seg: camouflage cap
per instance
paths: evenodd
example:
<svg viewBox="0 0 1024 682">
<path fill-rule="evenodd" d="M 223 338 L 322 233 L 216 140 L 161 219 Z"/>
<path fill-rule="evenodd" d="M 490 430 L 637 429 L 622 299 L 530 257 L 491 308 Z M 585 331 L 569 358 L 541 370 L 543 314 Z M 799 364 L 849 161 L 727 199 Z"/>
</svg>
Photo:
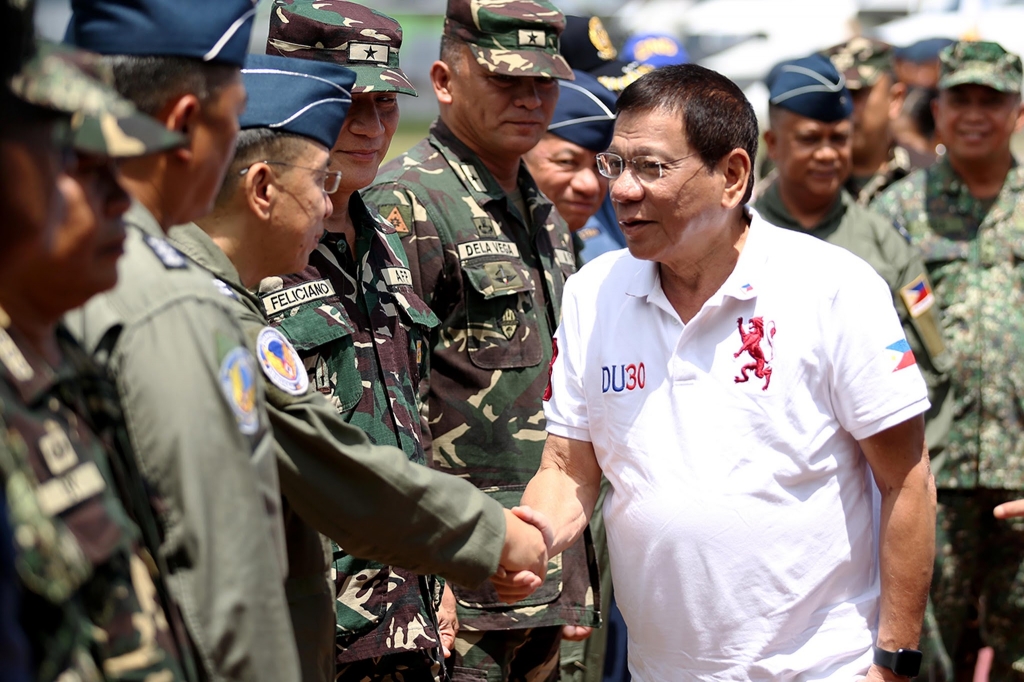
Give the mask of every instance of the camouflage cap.
<svg viewBox="0 0 1024 682">
<path fill-rule="evenodd" d="M 821 53 L 829 58 L 837 70 L 845 76 L 847 89 L 856 90 L 873 86 L 886 73 L 890 72 L 892 67 L 893 47 L 887 43 L 863 37 L 857 37 L 828 49 Z"/>
<path fill-rule="evenodd" d="M 167 129 L 157 121 L 140 112 L 127 100 L 121 97 L 112 87 L 113 75 L 96 55 L 50 43 L 40 43 L 37 53 L 11 80 L 11 89 L 18 98 L 34 106 L 71 115 L 72 144 L 78 151 L 120 158 L 141 156 L 182 146 L 188 141 L 181 135 Z"/>
<path fill-rule="evenodd" d="M 1020 57 L 1006 51 L 999 43 L 982 41 L 959 41 L 942 50 L 939 55 L 940 63 L 940 78 L 938 84 L 940 91 L 964 84 L 975 84 L 987 86 L 1001 92 L 1019 94 L 1021 90 L 1022 72 L 1022 63 Z"/>
<path fill-rule="evenodd" d="M 492 72 L 512 76 L 544 76 L 569 80 L 574 78 L 572 71 L 564 57 L 559 52 L 559 37 L 565 26 L 564 15 L 552 4 L 544 0 L 448 0 L 444 34 L 460 39 L 469 45 L 478 63 Z"/>
<path fill-rule="evenodd" d="M 397 21 L 387 15 L 358 4 L 341 0 L 274 0 L 266 50 L 268 54 L 331 62 L 344 66 L 355 72 L 356 81 L 351 93 L 374 92 L 397 92 L 416 96 L 417 92 L 408 78 L 399 66 L 399 53 L 403 36 L 401 27 Z"/>
</svg>

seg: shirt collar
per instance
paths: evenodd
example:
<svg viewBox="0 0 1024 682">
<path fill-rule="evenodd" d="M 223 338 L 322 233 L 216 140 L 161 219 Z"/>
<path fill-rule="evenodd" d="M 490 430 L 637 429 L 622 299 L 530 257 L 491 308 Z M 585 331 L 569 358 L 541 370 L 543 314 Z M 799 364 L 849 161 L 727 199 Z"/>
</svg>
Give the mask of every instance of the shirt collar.
<svg viewBox="0 0 1024 682">
<path fill-rule="evenodd" d="M 237 294 L 239 299 L 246 302 L 248 307 L 256 309 L 262 314 L 263 309 L 257 296 L 248 290 L 241 281 L 239 273 L 231 261 L 209 236 L 195 222 L 172 227 L 168 234 L 168 241 L 194 262 L 230 287 Z"/>
<path fill-rule="evenodd" d="M 757 297 L 767 256 L 764 241 L 764 234 L 769 224 L 752 208 L 746 207 L 751 219 L 746 240 L 735 267 L 721 287 L 708 300 L 704 305 L 718 305 L 725 296 L 740 300 L 749 300 Z M 670 306 L 660 284 L 660 271 L 657 263 L 652 261 L 637 261 L 638 269 L 626 285 L 626 294 L 633 297 L 646 298 L 648 302 Z"/>
</svg>

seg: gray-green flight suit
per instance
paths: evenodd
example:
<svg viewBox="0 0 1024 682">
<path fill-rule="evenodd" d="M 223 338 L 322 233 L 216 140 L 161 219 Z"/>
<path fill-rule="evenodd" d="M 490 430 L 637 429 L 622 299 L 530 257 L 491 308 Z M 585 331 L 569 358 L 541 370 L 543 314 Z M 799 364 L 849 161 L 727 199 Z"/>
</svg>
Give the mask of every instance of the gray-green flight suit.
<svg viewBox="0 0 1024 682">
<path fill-rule="evenodd" d="M 504 540 L 505 524 L 502 507 L 464 480 L 411 463 L 399 448 L 372 446 L 365 433 L 345 421 L 334 406 L 316 389 L 300 383 L 282 388 L 272 366 L 265 370 L 269 414 L 273 429 L 282 490 L 289 509 L 287 532 L 291 570 L 287 586 L 296 630 L 308 639 L 300 644 L 302 658 L 334 670 L 335 613 L 333 603 L 333 583 L 329 581 L 330 555 L 324 553 L 317 530 L 335 541 L 350 554 L 422 573 L 438 573 L 459 584 L 477 586 L 496 571 Z M 220 280 L 223 299 L 231 302 L 261 365 L 267 356 L 265 339 L 284 340 L 284 336 L 269 326 L 261 300 L 243 286 L 232 262 L 200 228 L 194 224 L 174 227 L 169 236 L 175 245 Z M 291 348 L 300 376 L 307 376 L 298 354 Z"/>
<path fill-rule="evenodd" d="M 238 679 L 277 682 L 298 679 L 299 665 L 283 587 L 286 564 L 275 456 L 258 371 L 242 330 L 210 276 L 166 243 L 160 226 L 144 207 L 136 203 L 125 216 L 128 231 L 116 289 L 95 297 L 66 317 L 68 327 L 86 349 L 108 369 L 117 385 L 142 475 L 157 498 L 163 539 L 160 551 L 170 569 L 168 584 L 209 677 L 214 680 Z"/>
</svg>

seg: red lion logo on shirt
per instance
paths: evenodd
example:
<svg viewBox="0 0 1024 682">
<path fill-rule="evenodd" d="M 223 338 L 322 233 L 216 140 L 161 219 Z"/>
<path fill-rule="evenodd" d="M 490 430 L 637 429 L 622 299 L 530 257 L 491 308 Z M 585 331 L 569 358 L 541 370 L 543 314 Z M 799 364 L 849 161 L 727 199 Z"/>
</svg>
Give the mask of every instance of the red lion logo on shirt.
<svg viewBox="0 0 1024 682">
<path fill-rule="evenodd" d="M 774 349 L 772 340 L 776 332 L 775 322 L 768 321 L 768 333 L 765 337 L 766 326 L 762 317 L 755 317 L 750 320 L 749 331 L 744 328 L 743 318 L 741 317 L 736 319 L 742 343 L 741 347 L 733 356 L 737 358 L 746 351 L 753 361 L 740 367 L 740 375 L 734 378 L 735 383 L 743 383 L 749 380 L 748 372 L 752 371 L 757 378 L 764 379 L 763 391 L 768 389 L 772 372 L 770 364 L 774 357 Z M 769 354 L 767 359 L 761 344 L 765 338 L 768 344 Z"/>
</svg>

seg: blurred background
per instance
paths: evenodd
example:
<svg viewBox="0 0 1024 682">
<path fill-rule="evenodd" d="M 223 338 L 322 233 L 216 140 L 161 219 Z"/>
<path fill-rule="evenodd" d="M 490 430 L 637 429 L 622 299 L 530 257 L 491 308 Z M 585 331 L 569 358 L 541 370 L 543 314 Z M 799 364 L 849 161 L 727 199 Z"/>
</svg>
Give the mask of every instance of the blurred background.
<svg viewBox="0 0 1024 682">
<path fill-rule="evenodd" d="M 619 48 L 631 34 L 654 31 L 672 34 L 679 39 L 693 61 L 725 74 L 743 87 L 759 115 L 766 115 L 768 93 L 761 80 L 772 66 L 781 60 L 803 56 L 859 35 L 875 36 L 898 47 L 935 37 L 994 40 L 1016 54 L 1024 54 L 1024 0 L 629 0 L 554 0 L 565 14 L 601 17 L 614 45 Z M 403 27 L 402 66 L 420 92 L 419 98 L 401 97 L 402 121 L 388 157 L 401 154 L 421 138 L 438 111 L 428 79 L 428 69 L 437 56 L 446 0 L 373 0 L 365 3 L 398 19 Z M 70 14 L 70 0 L 38 0 L 37 21 L 39 34 L 51 39 L 61 39 Z M 252 52 L 263 53 L 272 2 L 262 0 L 252 40 Z"/>
</svg>

